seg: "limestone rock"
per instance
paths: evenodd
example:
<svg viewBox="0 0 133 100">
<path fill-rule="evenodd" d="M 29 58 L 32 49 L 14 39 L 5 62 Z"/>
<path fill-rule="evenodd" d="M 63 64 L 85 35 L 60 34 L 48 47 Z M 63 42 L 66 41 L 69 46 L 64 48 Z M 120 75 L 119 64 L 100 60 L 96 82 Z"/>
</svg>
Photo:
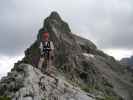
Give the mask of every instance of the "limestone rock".
<svg viewBox="0 0 133 100">
<path fill-rule="evenodd" d="M 15 100 L 46 100 L 44 99 L 51 100 L 94 100 L 132 100 L 133 96 L 133 85 L 130 79 L 132 79 L 132 75 L 130 75 L 128 70 L 122 65 L 112 57 L 106 54 L 97 48 L 91 41 L 78 36 L 71 32 L 70 28 L 66 22 L 64 22 L 57 12 L 53 12 L 44 20 L 43 27 L 39 31 L 37 39 L 25 52 L 25 56 L 22 60 L 15 64 L 13 69 L 9 72 L 8 76 L 3 78 L 0 82 L 0 96 L 9 96 Z M 54 77 L 49 76 L 38 69 L 38 61 L 40 57 L 39 43 L 40 43 L 42 33 L 46 31 L 50 32 L 50 38 L 53 42 L 55 47 L 53 63 L 54 68 L 53 71 L 55 73 Z M 56 82 L 56 77 L 58 80 L 58 85 Z M 45 66 L 42 68 L 45 69 Z"/>
<path fill-rule="evenodd" d="M 18 86 L 18 89 L 13 91 L 9 91 L 11 87 L 13 90 L 15 87 L 15 82 L 14 84 L 12 80 L 10 80 L 11 76 L 10 74 L 6 79 L 4 77 L 1 81 L 2 84 L 5 85 L 6 85 L 6 81 L 8 81 L 8 88 L 1 91 L 2 88 L 0 88 L 0 91 L 4 93 L 3 94 L 12 98 L 12 100 L 94 100 L 93 98 L 88 96 L 86 92 L 82 91 L 80 88 L 76 87 L 73 86 L 66 81 L 59 77 L 56 77 L 54 78 L 44 74 L 38 69 L 28 64 L 20 64 L 17 69 L 15 73 L 15 71 L 12 72 L 12 75 L 16 74 L 16 77 L 19 77 L 18 79 L 20 79 L 22 86 Z M 21 75 L 21 77 L 20 77 L 19 78 L 20 73 L 18 70 L 21 70 Z M 23 78 L 23 80 L 21 80 L 21 78 L 22 76 Z M 20 69 L 24 69 L 22 70 Z M 59 81 L 56 81 L 57 80 Z"/>
</svg>

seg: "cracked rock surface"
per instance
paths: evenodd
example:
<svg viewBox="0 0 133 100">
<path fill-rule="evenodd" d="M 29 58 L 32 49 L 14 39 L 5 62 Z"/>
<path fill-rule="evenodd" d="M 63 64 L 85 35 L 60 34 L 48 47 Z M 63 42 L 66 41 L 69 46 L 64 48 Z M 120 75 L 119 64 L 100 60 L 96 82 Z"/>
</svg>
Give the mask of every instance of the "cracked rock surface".
<svg viewBox="0 0 133 100">
<path fill-rule="evenodd" d="M 12 100 L 94 100 L 93 98 L 88 96 L 86 92 L 82 91 L 80 88 L 76 87 L 73 86 L 66 81 L 60 78 L 61 77 L 56 77 L 56 79 L 47 75 L 43 74 L 39 69 L 35 68 L 32 66 L 28 64 L 20 64 L 15 71 L 12 72 L 12 76 L 14 74 L 16 74 L 16 76 L 21 82 L 22 86 L 18 86 L 18 90 L 13 92 L 14 93 L 10 93 L 8 89 L 12 88 L 13 85 L 15 89 L 15 83 L 11 83 L 13 82 L 9 80 L 11 79 L 8 76 L 7 78 L 2 80 L 1 83 L 3 82 L 3 86 L 5 83 L 5 81 L 9 81 L 8 84 L 9 87 L 8 87 L 4 93 L 12 98 Z M 19 75 L 18 70 L 21 70 L 20 74 Z M 23 77 L 22 81 L 21 78 L 21 77 Z M 22 70 L 21 69 L 24 69 Z M 56 81 L 57 80 L 59 81 Z"/>
</svg>

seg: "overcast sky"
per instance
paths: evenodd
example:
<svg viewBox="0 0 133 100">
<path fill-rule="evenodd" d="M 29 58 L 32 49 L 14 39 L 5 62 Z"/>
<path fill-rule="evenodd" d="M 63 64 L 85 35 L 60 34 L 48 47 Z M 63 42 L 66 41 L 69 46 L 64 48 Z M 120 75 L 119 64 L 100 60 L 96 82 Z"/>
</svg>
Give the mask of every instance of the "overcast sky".
<svg viewBox="0 0 133 100">
<path fill-rule="evenodd" d="M 120 59 L 120 58 L 129 56 L 133 54 L 133 0 L 0 0 L 0 71 L 1 75 L 5 75 L 6 72 L 9 71 L 13 64 L 15 62 L 23 57 L 23 51 L 28 47 L 35 41 L 38 30 L 42 27 L 43 20 L 49 15 L 51 11 L 57 11 L 64 20 L 69 23 L 71 29 L 73 33 L 77 34 L 86 38 L 93 41 L 98 47 L 99 48 L 110 55 L 114 56 L 116 59 Z"/>
</svg>

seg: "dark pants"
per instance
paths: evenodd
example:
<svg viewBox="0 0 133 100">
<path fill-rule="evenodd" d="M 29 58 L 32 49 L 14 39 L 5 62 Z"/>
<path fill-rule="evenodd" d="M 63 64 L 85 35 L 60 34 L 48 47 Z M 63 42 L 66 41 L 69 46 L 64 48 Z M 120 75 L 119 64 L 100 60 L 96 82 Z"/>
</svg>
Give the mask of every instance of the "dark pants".
<svg viewBox="0 0 133 100">
<path fill-rule="evenodd" d="M 41 56 L 38 64 L 38 68 L 41 69 L 42 69 L 43 65 L 45 64 L 46 65 L 45 67 L 46 69 L 45 70 L 47 73 L 50 69 L 51 65 L 50 52 L 46 52 L 48 53 L 43 53 L 45 54 Z"/>
</svg>

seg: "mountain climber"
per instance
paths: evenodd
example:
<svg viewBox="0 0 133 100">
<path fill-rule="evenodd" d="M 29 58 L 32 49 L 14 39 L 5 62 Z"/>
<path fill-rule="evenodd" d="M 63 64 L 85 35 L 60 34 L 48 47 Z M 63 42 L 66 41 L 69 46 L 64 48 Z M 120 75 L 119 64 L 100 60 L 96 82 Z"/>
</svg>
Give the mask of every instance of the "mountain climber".
<svg viewBox="0 0 133 100">
<path fill-rule="evenodd" d="M 40 48 L 40 52 L 41 56 L 38 64 L 38 68 L 41 69 L 42 69 L 42 67 L 43 67 L 44 63 L 46 66 L 46 68 L 43 68 L 44 69 L 45 69 L 45 72 L 49 72 L 51 70 L 50 66 L 51 68 L 51 61 L 53 58 L 53 53 L 54 47 L 53 42 L 49 40 L 49 33 L 48 32 L 44 32 L 41 37 L 41 40 L 39 48 Z"/>
</svg>

